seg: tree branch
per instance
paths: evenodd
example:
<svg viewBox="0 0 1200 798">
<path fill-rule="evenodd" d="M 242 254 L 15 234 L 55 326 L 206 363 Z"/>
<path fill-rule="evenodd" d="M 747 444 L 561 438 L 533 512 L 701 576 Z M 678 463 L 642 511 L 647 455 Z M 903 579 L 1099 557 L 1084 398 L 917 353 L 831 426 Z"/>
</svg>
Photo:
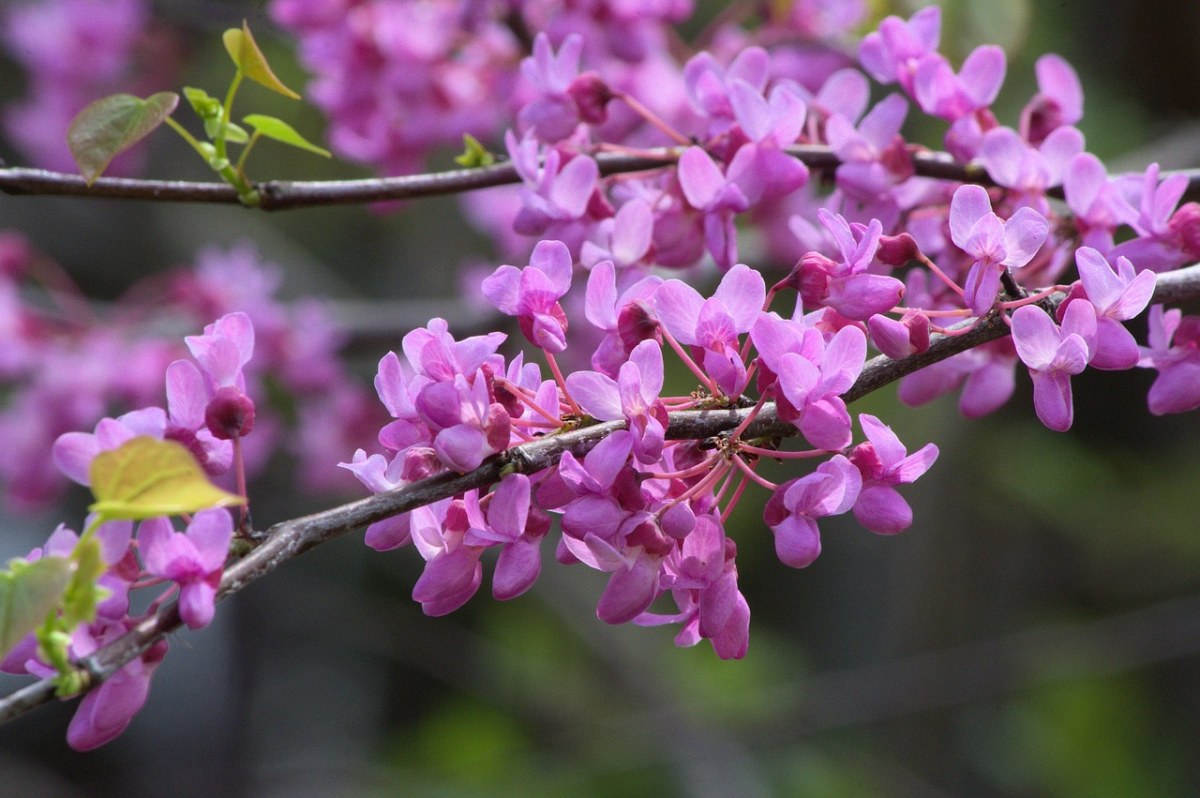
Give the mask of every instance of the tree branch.
<svg viewBox="0 0 1200 798">
<path fill-rule="evenodd" d="M 485 167 L 395 177 L 325 181 L 266 181 L 253 184 L 261 198 L 260 209 L 269 211 L 318 206 L 360 204 L 450 194 L 522 182 L 511 161 Z M 36 169 L 17 167 L 0 169 L 0 192 L 16 195 L 51 195 L 182 202 L 237 204 L 239 200 L 234 188 L 224 183 L 150 180 L 102 177 L 89 186 L 81 176 Z M 913 153 L 914 173 L 919 176 L 990 185 L 994 183 L 980 165 L 959 163 L 946 153 L 920 152 Z M 595 156 L 602 175 L 641 171 L 671 165 L 679 158 L 681 148 L 664 148 L 637 155 L 602 153 Z M 827 145 L 796 145 L 787 150 L 814 170 L 831 171 L 841 163 Z M 1182 172 L 1189 177 L 1188 198 L 1200 197 L 1200 170 L 1164 171 L 1163 176 Z"/>
<path fill-rule="evenodd" d="M 463 492 L 493 484 L 507 471 L 532 474 L 555 465 L 567 450 L 580 457 L 606 436 L 625 427 L 625 422 L 606 422 L 532 441 L 495 456 L 468 474 L 441 474 L 406 486 L 311 515 L 278 523 L 261 536 L 261 545 L 225 569 L 216 600 L 224 600 L 296 556 L 352 530 Z M 853 386 L 843 396 L 851 402 L 922 368 L 1010 333 L 1007 323 L 996 313 L 978 322 L 970 332 L 954 336 L 935 335 L 927 352 L 895 361 L 882 355 L 869 361 Z M 176 604 L 171 603 L 143 621 L 124 636 L 79 661 L 80 670 L 87 673 L 93 687 L 104 681 L 158 640 L 181 625 Z M 753 408 L 671 412 L 667 438 L 694 440 L 716 436 L 736 428 Z M 1159 276 L 1153 301 L 1173 303 L 1200 299 L 1200 264 Z M 53 681 L 44 679 L 0 699 L 0 723 L 7 722 L 54 698 Z M 768 403 L 743 434 L 747 438 L 798 435 L 795 426 L 778 420 L 774 404 Z M 1052 313 L 1065 297 L 1060 294 L 1043 301 L 1043 308 Z"/>
</svg>

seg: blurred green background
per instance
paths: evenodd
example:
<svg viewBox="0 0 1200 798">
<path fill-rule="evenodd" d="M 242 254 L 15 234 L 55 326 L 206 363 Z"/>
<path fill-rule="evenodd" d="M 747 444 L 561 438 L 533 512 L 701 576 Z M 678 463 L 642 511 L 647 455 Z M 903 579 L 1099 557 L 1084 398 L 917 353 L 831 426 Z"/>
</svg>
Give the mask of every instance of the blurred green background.
<svg viewBox="0 0 1200 798">
<path fill-rule="evenodd" d="M 761 518 L 762 492 L 743 501 L 729 530 L 738 542 L 740 582 L 753 612 L 750 652 L 742 662 L 720 662 L 707 645 L 677 650 L 670 629 L 609 628 L 593 617 L 604 576 L 547 562 L 535 590 L 506 605 L 481 594 L 449 618 L 428 619 L 408 596 L 422 563 L 411 549 L 376 555 L 354 533 L 294 562 L 223 605 L 211 628 L 175 635 L 146 707 L 119 740 L 86 756 L 67 750 L 63 734 L 74 705 L 44 708 L 0 729 L 0 795 L 349 796 L 1188 796 L 1200 793 L 1200 475 L 1195 414 L 1155 419 L 1144 410 L 1151 372 L 1087 373 L 1076 379 L 1076 423 L 1070 434 L 1049 433 L 1035 420 L 1026 377 L 1008 407 L 982 422 L 961 419 L 952 398 L 915 410 L 898 406 L 890 388 L 851 408 L 884 416 L 911 449 L 934 440 L 943 454 L 932 471 L 908 492 L 916 525 L 896 538 L 876 537 L 845 518 L 822 522 L 824 553 L 804 572 L 779 565 Z M 392 328 L 378 332 L 386 344 L 359 347 L 358 372 L 369 381 L 376 359 L 408 329 L 434 313 L 460 314 L 448 270 L 487 247 L 465 227 L 453 200 L 428 200 L 388 214 L 354 207 L 261 214 L 226 208 L 0 196 L 0 227 L 19 229 L 97 296 L 112 296 L 141 276 L 190 260 L 200 245 L 248 240 L 287 269 L 285 293 L 388 300 Z M 1085 88 L 1088 149 L 1125 168 L 1200 166 L 1200 3 L 962 1 L 946 4 L 948 50 L 955 62 L 979 42 L 1001 42 L 1011 56 L 998 116 L 1009 125 L 1033 90 L 1033 60 L 1045 51 L 1061 53 L 1078 68 Z M 218 87 L 228 78 L 218 32 L 248 16 L 254 30 L 269 30 L 259 3 L 156 2 L 156 13 L 185 29 L 182 84 Z M 259 526 L 331 504 L 290 491 L 286 462 L 252 489 Z M 304 179 L 367 174 L 358 168 L 263 148 L 255 173 Z M 61 519 L 82 517 L 85 496 L 42 518 L 4 518 L 3 558 L 25 552 Z M 152 144 L 152 176 L 206 179 L 203 166 L 165 132 Z M 282 38 L 259 35 L 287 84 L 305 82 Z M 260 91 L 254 98 L 310 132 L 322 125 L 318 112 L 280 106 Z M 21 95 L 20 71 L 0 62 L 0 101 Z M 877 4 L 877 12 L 910 13 L 909 6 Z M 932 128 L 921 139 L 935 145 L 942 131 Z M 2 677 L 5 693 L 23 682 Z"/>
</svg>

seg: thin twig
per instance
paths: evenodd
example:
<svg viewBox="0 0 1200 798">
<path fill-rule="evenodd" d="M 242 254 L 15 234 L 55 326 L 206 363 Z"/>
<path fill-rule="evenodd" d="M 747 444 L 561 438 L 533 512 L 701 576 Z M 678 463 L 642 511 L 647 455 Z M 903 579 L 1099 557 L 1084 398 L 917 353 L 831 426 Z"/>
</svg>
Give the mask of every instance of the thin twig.
<svg viewBox="0 0 1200 798">
<path fill-rule="evenodd" d="M 487 487 L 508 471 L 529 474 L 553 467 L 567 450 L 580 457 L 607 436 L 626 425 L 617 420 L 549 436 L 508 450 L 466 474 L 441 474 L 397 489 L 297 519 L 278 523 L 261 536 L 262 544 L 225 570 L 216 599 L 222 601 L 296 556 L 352 530 L 469 490 Z M 1009 334 L 1009 327 L 995 314 L 979 322 L 971 332 L 954 336 L 935 336 L 927 352 L 897 360 L 879 356 L 868 362 L 854 385 L 843 396 L 850 402 L 931 364 Z M 172 603 L 143 621 L 130 632 L 80 661 L 78 666 L 90 676 L 92 687 L 108 678 L 181 623 L 176 604 Z M 690 410 L 671 413 L 666 435 L 669 439 L 696 440 L 714 437 L 740 426 L 753 407 L 733 407 L 719 410 Z M 1178 302 L 1200 299 L 1200 264 L 1159 276 L 1154 302 Z M 7 722 L 55 697 L 52 680 L 44 679 L 0 699 L 0 723 Z M 774 403 L 767 403 L 742 434 L 747 438 L 791 436 L 797 434 L 796 427 L 777 418 Z M 1065 297 L 1060 293 L 1038 304 L 1051 313 Z"/>
<path fill-rule="evenodd" d="M 269 211 L 318 206 L 372 203 L 456 193 L 522 182 L 511 161 L 484 167 L 396 177 L 324 181 L 269 181 L 253 184 L 261 198 L 260 209 Z M 238 193 L 225 183 L 151 180 L 102 177 L 89 186 L 81 176 L 37 169 L 17 167 L 0 169 L 0 192 L 16 195 L 51 195 L 184 202 L 238 204 Z M 988 185 L 994 184 L 984 169 L 976 164 L 961 164 L 942 152 L 918 152 L 913 155 L 915 174 L 919 176 Z M 674 164 L 681 152 L 681 148 L 665 148 L 636 155 L 603 152 L 595 156 L 602 175 L 642 171 Z M 814 170 L 831 171 L 841 163 L 828 147 L 817 145 L 795 145 L 787 150 Z M 1181 173 L 1189 177 L 1188 198 L 1200 197 L 1200 170 L 1182 170 L 1178 172 L 1163 172 L 1163 176 Z"/>
</svg>

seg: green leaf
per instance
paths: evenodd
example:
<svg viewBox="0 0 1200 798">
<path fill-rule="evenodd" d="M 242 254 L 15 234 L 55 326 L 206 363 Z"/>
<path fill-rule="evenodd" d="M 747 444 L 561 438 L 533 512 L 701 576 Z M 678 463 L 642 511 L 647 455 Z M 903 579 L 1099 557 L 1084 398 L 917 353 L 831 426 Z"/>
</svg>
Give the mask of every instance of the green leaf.
<svg viewBox="0 0 1200 798">
<path fill-rule="evenodd" d="M 202 89 L 191 87 L 182 87 L 184 96 L 195 112 L 200 118 L 206 121 L 213 118 L 220 118 L 222 108 L 221 102 Z"/>
<path fill-rule="evenodd" d="M 159 516 L 189 513 L 208 508 L 243 504 L 245 500 L 241 496 L 222 490 L 211 483 L 195 459 L 185 447 L 177 442 L 142 436 L 128 441 L 117 449 L 101 453 L 94 458 L 89 470 L 89 477 L 96 500 L 89 509 L 107 519 L 142 519 Z"/>
<path fill-rule="evenodd" d="M 249 140 L 249 136 L 244 128 L 243 128 L 231 122 L 226 126 L 226 140 L 231 143 L 240 144 L 246 144 Z"/>
<path fill-rule="evenodd" d="M 236 67 L 248 78 L 273 91 L 293 99 L 300 99 L 300 95 L 283 84 L 274 74 L 254 39 L 245 21 L 241 29 L 231 28 L 223 33 L 223 42 Z"/>
<path fill-rule="evenodd" d="M 455 157 L 455 161 L 463 167 L 471 168 L 491 165 L 495 163 L 495 156 L 485 148 L 475 137 L 468 133 L 463 133 L 464 153 Z"/>
<path fill-rule="evenodd" d="M 74 549 L 71 559 L 75 565 L 74 570 L 64 592 L 63 600 L 62 627 L 64 631 L 71 632 L 79 623 L 89 623 L 95 619 L 97 604 L 111 594 L 108 590 L 97 585 L 97 581 L 107 570 L 99 540 L 93 535 L 84 537 Z"/>
<path fill-rule="evenodd" d="M 49 556 L 30 563 L 20 559 L 10 560 L 5 571 L 0 572 L 0 658 L 5 655 L 28 634 L 36 629 L 58 605 L 71 575 L 71 564 L 66 558 Z"/>
<path fill-rule="evenodd" d="M 131 147 L 160 125 L 176 108 L 180 97 L 172 92 L 160 92 L 144 100 L 130 94 L 118 94 L 103 98 L 88 105 L 71 122 L 67 135 L 70 151 L 87 183 L 92 184 L 103 172 L 115 156 Z"/>
<path fill-rule="evenodd" d="M 263 136 L 322 156 L 327 158 L 332 157 L 330 151 L 311 143 L 288 124 L 274 117 L 257 114 L 245 116 L 243 121 L 255 129 L 257 133 Z"/>
</svg>

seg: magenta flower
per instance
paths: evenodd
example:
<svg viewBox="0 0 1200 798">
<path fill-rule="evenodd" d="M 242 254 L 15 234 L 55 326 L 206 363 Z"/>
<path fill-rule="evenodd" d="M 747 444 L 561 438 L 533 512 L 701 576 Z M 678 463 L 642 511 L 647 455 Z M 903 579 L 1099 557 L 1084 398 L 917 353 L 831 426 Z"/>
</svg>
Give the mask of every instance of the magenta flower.
<svg viewBox="0 0 1200 798">
<path fill-rule="evenodd" d="M 911 156 L 907 153 L 904 140 L 899 135 L 908 111 L 908 103 L 899 94 L 891 94 L 878 103 L 862 120 L 857 127 L 846 117 L 836 114 L 827 120 L 825 130 L 827 140 L 834 153 L 842 162 L 836 170 L 837 185 L 850 196 L 861 201 L 871 201 L 911 175 L 913 171 Z"/>
<path fill-rule="evenodd" d="M 681 190 L 689 205 L 702 212 L 706 246 L 719 267 L 726 270 L 737 259 L 736 232 L 732 217 L 748 208 L 750 203 L 740 186 L 727 173 L 723 173 L 706 151 L 701 146 L 688 147 L 680 157 L 678 165 L 678 177 Z"/>
<path fill-rule="evenodd" d="M 861 43 L 859 49 L 859 58 L 864 70 L 884 85 L 897 81 L 908 94 L 913 95 L 913 84 L 918 65 L 922 57 L 934 52 L 938 46 L 940 35 L 940 8 L 935 5 L 920 9 L 907 21 L 894 16 L 887 17 L 880 24 L 878 31 L 868 34 Z"/>
<path fill-rule="evenodd" d="M 622 270 L 640 263 L 650 254 L 654 227 L 654 214 L 647 200 L 637 197 L 624 203 L 616 212 L 614 217 L 602 220 L 596 225 L 594 236 L 598 242 L 584 241 L 581 250 L 581 264 L 590 269 L 607 259 L 615 267 Z"/>
<path fill-rule="evenodd" d="M 804 185 L 808 178 L 808 168 L 799 160 L 783 150 L 796 141 L 804 124 L 807 111 L 805 103 L 798 90 L 787 84 L 777 84 L 765 99 L 762 92 L 741 79 L 732 81 L 730 97 L 739 129 L 750 140 L 736 151 L 729 165 L 728 175 L 740 188 L 750 204 L 787 195 Z"/>
<path fill-rule="evenodd" d="M 582 222 L 599 179 L 599 169 L 594 159 L 584 155 L 577 155 L 564 162 L 565 154 L 554 148 L 545 150 L 543 161 L 537 141 L 528 135 L 519 142 L 511 130 L 506 135 L 506 145 L 514 166 L 524 183 L 519 193 L 523 206 L 513 222 L 513 228 L 521 235 L 568 239 L 572 245 L 582 240 L 583 227 Z"/>
<path fill-rule="evenodd" d="M 466 544 L 465 538 L 469 528 L 469 520 L 464 501 L 447 499 L 412 510 L 410 514 L 412 541 L 426 562 L 425 568 L 415 584 L 412 593 L 413 599 L 421 603 L 423 613 L 436 618 L 459 608 L 474 595 L 482 581 L 481 547 Z"/>
<path fill-rule="evenodd" d="M 611 261 L 601 261 L 593 267 L 588 279 L 585 297 L 585 315 L 595 328 L 603 332 L 604 336 L 591 358 L 591 364 L 597 371 L 616 378 L 621 366 L 638 343 L 646 339 L 662 340 L 651 307 L 653 296 L 663 281 L 653 274 L 642 278 L 628 288 L 618 298 L 615 266 Z"/>
<path fill-rule="evenodd" d="M 702 367 L 727 396 L 738 396 L 745 386 L 745 367 L 739 351 L 739 335 L 748 332 L 756 320 L 765 300 L 765 284 L 759 272 L 743 264 L 737 264 L 725 274 L 711 298 L 705 299 L 694 289 L 679 280 L 667 280 L 660 286 L 654 297 L 654 308 L 664 327 L 678 342 L 700 348 L 702 352 Z"/>
<path fill-rule="evenodd" d="M 1059 311 L 1060 318 L 1069 304 L 1081 297 L 1093 304 L 1097 319 L 1096 343 L 1089 365 L 1099 369 L 1112 370 L 1128 369 L 1136 365 L 1139 358 L 1138 347 L 1132 335 L 1120 322 L 1136 317 L 1146 308 L 1152 297 L 1156 282 L 1156 274 L 1149 269 L 1136 273 L 1128 258 L 1116 258 L 1116 269 L 1095 249 L 1081 246 L 1076 253 L 1076 262 L 1079 270 L 1081 288 L 1075 287 Z"/>
<path fill-rule="evenodd" d="M 893 431 L 876 417 L 865 413 L 858 417 L 869 442 L 856 446 L 849 459 L 859 468 L 863 481 L 862 488 L 853 509 L 856 519 L 866 528 L 879 534 L 896 534 L 908 528 L 912 522 L 912 509 L 896 489 L 895 485 L 912 483 L 927 471 L 940 454 L 937 446 L 931 443 L 910 455 Z"/>
<path fill-rule="evenodd" d="M 1156 415 L 1183 412 L 1200 407 L 1200 317 L 1183 315 L 1179 309 L 1164 310 L 1163 305 L 1153 305 L 1148 320 L 1148 347 L 1142 349 L 1142 357 L 1138 365 L 1145 368 L 1154 368 L 1159 372 L 1148 393 L 1148 405 L 1150 412 Z"/>
<path fill-rule="evenodd" d="M 773 369 L 778 376 L 778 399 L 780 418 L 793 422 L 813 446 L 835 452 L 851 442 L 851 420 L 842 396 L 853 384 L 864 366 L 866 353 L 866 337 L 858 327 L 848 326 L 838 331 L 827 344 L 821 341 L 820 351 L 809 356 L 793 352 L 783 354 Z"/>
<path fill-rule="evenodd" d="M 706 135 L 711 136 L 725 132 L 734 123 L 734 110 L 730 95 L 730 88 L 734 80 L 741 80 L 759 92 L 766 88 L 770 56 L 761 47 L 748 47 L 740 51 L 727 68 L 723 68 L 710 53 L 703 51 L 694 56 L 685 64 L 683 72 L 686 91 L 690 102 L 694 108 L 711 121 Z"/>
<path fill-rule="evenodd" d="M 541 140 L 553 143 L 570 136 L 580 122 L 579 110 L 568 91 L 578 73 L 584 43 L 582 35 L 572 33 L 564 39 L 557 54 L 553 52 L 549 37 L 543 32 L 538 34 L 534 42 L 533 54 L 522 61 L 520 67 L 522 74 L 538 94 L 518 112 L 518 121 L 522 130 L 530 131 Z"/>
<path fill-rule="evenodd" d="M 1187 175 L 1175 174 L 1159 181 L 1159 166 L 1156 162 L 1147 167 L 1141 182 L 1137 216 L 1131 223 L 1138 237 L 1117 245 L 1110 254 L 1127 257 L 1141 268 L 1160 272 L 1176 268 L 1200 256 L 1200 250 L 1195 241 L 1196 213 L 1187 209 L 1191 203 L 1175 211 L 1188 187 Z"/>
<path fill-rule="evenodd" d="M 146 701 L 153 672 L 165 656 L 168 648 L 167 640 L 160 640 L 83 697 L 68 727 L 67 742 L 76 751 L 91 750 L 110 742 L 122 733 Z M 103 625 L 97 633 L 77 633 L 73 638 L 71 652 L 76 658 L 87 656 L 102 646 L 112 642 L 130 630 L 134 624 L 130 621 Z"/>
<path fill-rule="evenodd" d="M 1056 431 L 1066 431 L 1073 423 L 1073 407 L 1070 377 L 1083 371 L 1091 356 L 1096 340 L 1096 313 L 1091 303 L 1075 301 L 1070 303 L 1064 315 L 1061 328 L 1041 309 L 1031 305 L 1019 307 L 1012 316 L 1012 338 L 1020 359 L 1029 368 L 1034 387 L 1034 405 L 1038 417 L 1047 427 Z"/>
<path fill-rule="evenodd" d="M 171 580 L 180 587 L 179 610 L 181 619 L 192 629 L 201 628 L 211 621 L 214 611 L 214 601 L 232 536 L 233 526 L 232 518 L 226 510 L 219 508 L 197 512 L 185 533 L 174 533 L 168 518 L 155 518 L 144 521 L 138 530 L 138 546 L 146 570 L 151 574 Z"/>
<path fill-rule="evenodd" d="M 1039 146 L 1035 147 L 1024 140 L 1012 128 L 995 128 L 985 133 L 981 141 L 978 158 L 993 179 L 1000 185 L 1015 190 L 1022 204 L 1026 204 L 1044 214 L 1049 213 L 1049 206 L 1045 199 L 1046 190 L 1061 184 L 1072 159 L 1083 151 L 1084 137 L 1075 127 L 1063 126 L 1050 133 Z"/>
<path fill-rule="evenodd" d="M 1083 91 L 1076 73 L 1066 60 L 1054 54 L 1040 56 L 1034 66 L 1039 91 L 1022 110 L 1019 127 L 1022 137 L 1035 146 L 1040 145 L 1048 135 L 1062 125 L 1074 125 L 1083 118 Z"/>
<path fill-rule="evenodd" d="M 768 502 L 764 511 L 764 519 L 774 534 L 777 555 L 784 564 L 797 568 L 807 567 L 820 555 L 821 545 L 816 518 L 845 513 L 855 504 L 862 486 L 862 478 L 858 469 L 844 456 L 836 455 L 806 476 L 790 480 L 779 487 Z"/>
<path fill-rule="evenodd" d="M 185 342 L 208 380 L 210 393 L 204 412 L 205 425 L 214 437 L 224 440 L 245 436 L 252 430 L 255 418 L 254 402 L 246 395 L 246 384 L 243 369 L 253 355 L 255 338 L 253 325 L 248 315 L 241 312 L 225 314 L 215 322 L 206 326 L 203 335 L 186 337 Z"/>
<path fill-rule="evenodd" d="M 466 506 L 470 528 L 464 538 L 464 545 L 485 547 L 499 544 L 502 548 L 497 561 L 493 579 L 493 596 L 499 600 L 507 600 L 523 594 L 536 580 L 540 572 L 540 543 L 549 528 L 550 518 L 543 512 L 532 513 L 530 480 L 527 476 L 519 474 L 505 476 L 490 495 L 486 512 L 486 520 L 474 493 L 467 495 Z"/>
<path fill-rule="evenodd" d="M 924 55 L 918 63 L 913 82 L 913 96 L 926 113 L 954 122 L 992 104 L 1005 80 L 1006 58 L 1003 50 L 996 45 L 982 45 L 967 56 L 957 75 L 943 56 L 936 53 Z"/>
<path fill-rule="evenodd" d="M 982 316 L 992 307 L 999 291 L 1001 275 L 1006 268 L 1018 268 L 1027 264 L 1045 241 L 1049 228 L 1046 219 L 1031 208 L 1020 208 L 1006 222 L 993 213 L 986 189 L 976 185 L 963 185 L 956 190 L 950 205 L 949 223 L 952 241 L 973 259 L 964 287 L 966 304 L 975 313 Z"/>
<path fill-rule="evenodd" d="M 1121 224 L 1131 224 L 1136 220 L 1138 213 L 1123 196 L 1115 182 L 1111 180 L 1104 165 L 1093 154 L 1084 152 L 1077 155 L 1069 162 L 1063 177 L 1063 185 L 1066 202 L 1075 215 L 1075 225 L 1080 231 L 1083 243 L 1105 253 L 1112 249 L 1114 232 Z"/>
<path fill-rule="evenodd" d="M 817 216 L 835 241 L 842 258 L 840 263 L 815 252 L 806 253 L 794 270 L 792 279 L 796 282 L 806 310 L 823 306 L 832 308 L 848 319 L 861 321 L 893 309 L 903 297 L 905 289 L 901 281 L 893 277 L 867 272 L 875 258 L 882 231 L 881 223 L 873 218 L 869 225 L 850 224 L 841 216 L 820 208 Z"/>
<path fill-rule="evenodd" d="M 528 266 L 522 269 L 509 265 L 502 265 L 490 276 L 483 281 L 482 290 L 487 299 L 504 314 L 517 317 L 522 331 L 529 341 L 551 353 L 558 353 L 566 348 L 567 318 L 558 300 L 570 290 L 573 260 L 567 246 L 559 241 L 542 240 L 534 249 Z"/>
<path fill-rule="evenodd" d="M 649 464 L 658 460 L 661 456 L 668 417 L 660 398 L 664 379 L 662 351 L 657 341 L 645 340 L 633 349 L 627 362 L 621 366 L 617 381 L 595 371 L 577 371 L 568 376 L 566 382 L 568 392 L 583 409 L 595 418 L 606 421 L 626 419 L 634 436 L 633 452 L 641 462 Z"/>
</svg>

